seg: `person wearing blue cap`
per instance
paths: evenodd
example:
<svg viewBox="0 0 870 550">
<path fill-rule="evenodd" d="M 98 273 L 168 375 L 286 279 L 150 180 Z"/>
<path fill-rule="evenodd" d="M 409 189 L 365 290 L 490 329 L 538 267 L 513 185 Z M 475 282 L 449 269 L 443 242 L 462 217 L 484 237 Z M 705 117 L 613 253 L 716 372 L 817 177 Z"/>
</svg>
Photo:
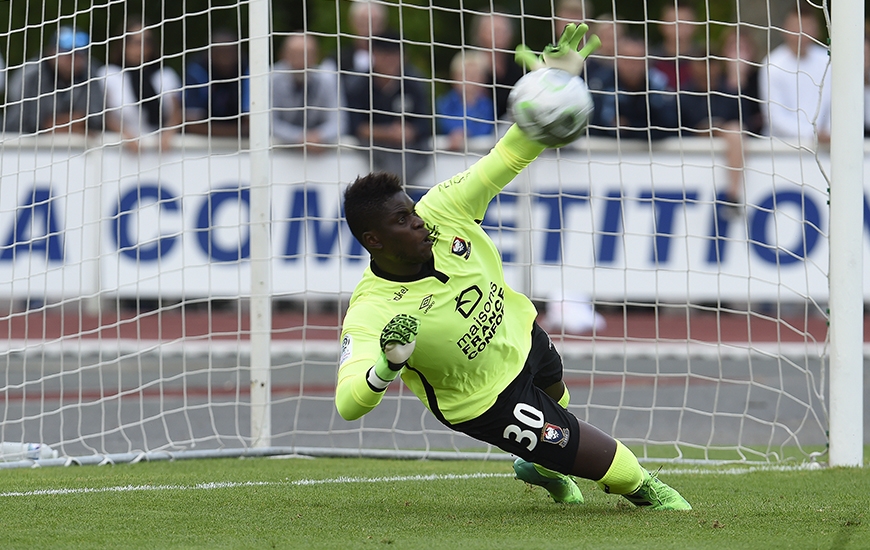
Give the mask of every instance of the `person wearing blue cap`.
<svg viewBox="0 0 870 550">
<path fill-rule="evenodd" d="M 103 89 L 99 79 L 95 77 L 98 65 L 89 55 L 90 38 L 86 32 L 65 26 L 59 29 L 45 45 L 41 59 L 34 62 L 29 62 L 10 79 L 7 92 L 6 131 L 29 134 L 52 130 L 82 134 L 103 130 Z"/>
</svg>

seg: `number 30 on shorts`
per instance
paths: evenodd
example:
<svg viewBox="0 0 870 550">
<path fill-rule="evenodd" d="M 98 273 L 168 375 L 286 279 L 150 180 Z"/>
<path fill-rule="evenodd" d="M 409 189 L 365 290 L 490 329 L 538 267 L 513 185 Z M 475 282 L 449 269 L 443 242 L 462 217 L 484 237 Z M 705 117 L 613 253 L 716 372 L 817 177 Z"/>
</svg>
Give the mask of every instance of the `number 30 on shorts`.
<svg viewBox="0 0 870 550">
<path fill-rule="evenodd" d="M 514 416 L 519 423 L 526 427 L 539 430 L 544 427 L 544 417 L 541 411 L 525 403 L 517 403 L 513 412 Z M 528 440 L 526 447 L 530 452 L 534 449 L 539 439 L 538 434 L 541 432 L 536 432 L 529 429 L 524 429 L 515 424 L 510 424 L 505 429 L 503 435 L 505 439 L 513 440 L 522 445 Z"/>
</svg>

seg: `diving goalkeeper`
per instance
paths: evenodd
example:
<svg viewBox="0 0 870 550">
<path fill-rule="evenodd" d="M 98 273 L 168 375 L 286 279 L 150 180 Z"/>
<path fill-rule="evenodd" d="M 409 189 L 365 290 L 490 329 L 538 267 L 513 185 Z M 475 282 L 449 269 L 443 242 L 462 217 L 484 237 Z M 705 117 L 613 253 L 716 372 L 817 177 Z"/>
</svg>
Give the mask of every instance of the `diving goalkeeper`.
<svg viewBox="0 0 870 550">
<path fill-rule="evenodd" d="M 563 363 L 546 332 L 536 324 L 536 310 L 529 299 L 506 285 L 500 253 L 480 225 L 489 202 L 545 149 L 514 125 L 488 154 L 467 170 L 430 189 L 416 205 L 404 191 L 398 176 L 377 172 L 357 178 L 344 192 L 344 209 L 349 228 L 372 258 L 352 296 L 344 321 L 335 401 L 339 414 L 347 420 L 359 419 L 379 404 L 389 384 L 399 376 L 439 421 L 447 426 L 518 456 L 513 466 L 519 480 L 544 487 L 557 503 L 583 503 L 583 496 L 572 476 L 594 480 L 606 492 L 622 495 L 634 504 L 660 510 L 692 509 L 679 493 L 642 468 L 634 454 L 619 441 L 568 412 L 569 393 L 563 381 Z M 577 75 L 586 56 L 595 48 L 593 39 L 582 51 L 575 50 L 586 27 L 569 25 L 556 47 L 550 45 L 539 60 L 542 65 L 567 68 Z M 518 49 L 518 57 L 529 56 Z"/>
</svg>

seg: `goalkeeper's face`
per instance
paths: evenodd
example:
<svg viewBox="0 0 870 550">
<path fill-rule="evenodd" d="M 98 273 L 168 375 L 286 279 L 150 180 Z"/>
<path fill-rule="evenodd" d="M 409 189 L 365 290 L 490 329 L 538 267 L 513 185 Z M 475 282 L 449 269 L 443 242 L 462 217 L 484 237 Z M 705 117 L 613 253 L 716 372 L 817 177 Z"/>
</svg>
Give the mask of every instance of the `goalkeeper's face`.
<svg viewBox="0 0 870 550">
<path fill-rule="evenodd" d="M 398 192 L 384 203 L 382 216 L 374 222 L 370 231 L 366 232 L 367 247 L 378 266 L 388 272 L 398 275 L 412 275 L 418 273 L 423 264 L 431 260 L 433 242 L 423 220 L 416 214 L 414 201 L 404 192 Z"/>
</svg>

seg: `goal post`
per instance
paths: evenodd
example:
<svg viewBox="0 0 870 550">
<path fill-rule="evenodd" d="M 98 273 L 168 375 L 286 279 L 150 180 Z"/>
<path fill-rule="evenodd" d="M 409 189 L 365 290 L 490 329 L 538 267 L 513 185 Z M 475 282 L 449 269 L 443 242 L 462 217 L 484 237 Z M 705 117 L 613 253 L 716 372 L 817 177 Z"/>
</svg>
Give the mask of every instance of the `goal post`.
<svg viewBox="0 0 870 550">
<path fill-rule="evenodd" d="M 852 238 L 864 231 L 864 154 L 863 139 L 864 129 L 855 115 L 854 105 L 864 105 L 863 80 L 856 69 L 857 57 L 863 60 L 865 35 L 865 7 L 863 1 L 843 0 L 834 4 L 831 20 L 831 51 L 832 87 L 837 93 L 837 99 L 832 106 L 830 209 L 831 213 L 830 240 L 831 244 L 830 289 L 831 394 L 830 405 L 830 464 L 838 466 L 863 466 L 864 398 L 863 394 L 864 360 L 863 354 L 864 302 L 854 297 L 863 295 L 863 239 Z"/>
<path fill-rule="evenodd" d="M 271 142 L 271 127 L 269 119 L 270 97 L 270 86 L 269 81 L 271 50 L 269 40 L 271 33 L 270 0 L 252 0 L 249 4 L 249 14 L 251 70 L 251 137 L 250 141 L 251 223 L 251 282 L 250 297 L 251 355 L 251 438 L 253 447 L 271 447 L 271 359 L 272 299 L 271 256 L 272 252 L 271 229 L 272 216 L 270 187 L 272 180 L 269 158 L 269 149 Z"/>
<path fill-rule="evenodd" d="M 473 96 L 473 66 L 453 72 L 455 55 L 484 60 L 485 71 L 503 71 L 517 42 L 541 49 L 557 33 L 557 9 L 579 5 L 602 33 L 621 25 L 644 49 L 637 59 L 648 73 L 656 60 L 674 59 L 658 47 L 672 0 L 649 2 L 637 11 L 608 0 L 430 2 L 391 0 L 280 3 L 252 0 L 195 8 L 149 0 L 82 7 L 70 0 L 52 0 L 36 24 L 22 9 L 26 1 L 0 9 L 7 103 L 0 152 L 0 322 L 7 343 L 0 350 L 0 442 L 48 444 L 60 458 L 40 458 L 43 464 L 100 463 L 176 457 L 251 456 L 293 453 L 322 456 L 508 459 L 504 453 L 442 427 L 407 388 L 394 383 L 374 412 L 353 423 L 340 419 L 332 402 L 343 311 L 369 259 L 343 222 L 343 187 L 375 168 L 383 145 L 371 147 L 350 131 L 353 114 L 384 111 L 382 106 L 360 109 L 347 99 L 360 15 L 365 29 L 382 23 L 400 33 L 408 86 L 421 85 L 432 132 L 419 155 L 405 154 L 396 169 L 410 174 L 414 161 L 423 160 L 407 189 L 414 198 L 483 157 L 509 122 L 505 117 L 492 132 L 457 142 L 439 132 L 439 99 L 452 89 Z M 788 463 L 825 462 L 835 467 L 864 464 L 863 335 L 868 189 L 864 182 L 865 143 L 854 105 L 863 105 L 863 85 L 855 61 L 863 48 L 864 5 L 858 0 L 838 0 L 835 5 L 800 2 L 830 36 L 831 145 L 778 138 L 729 126 L 663 128 L 648 115 L 643 131 L 673 130 L 665 139 L 633 139 L 629 122 L 594 122 L 590 134 L 564 149 L 546 151 L 492 202 L 482 223 L 502 253 L 508 283 L 530 296 L 564 360 L 573 413 L 626 442 L 643 461 Z M 26 104 L 22 75 L 68 52 L 86 48 L 105 117 L 85 135 L 45 127 L 27 128 L 15 112 Z M 720 47 L 729 31 L 754 35 L 759 51 L 747 62 L 759 72 L 765 55 L 788 34 L 781 21 L 793 0 L 726 4 L 679 1 L 694 7 L 697 48 L 686 56 L 708 79 L 729 59 Z M 285 41 L 301 33 L 307 39 L 304 83 L 322 86 L 302 96 L 314 108 L 297 117 L 306 127 L 335 114 L 341 130 L 332 140 L 295 142 L 277 126 L 304 110 L 275 91 L 303 74 L 283 59 Z M 123 56 L 140 35 L 123 24 L 140 16 L 156 49 L 149 63 L 175 72 L 156 79 L 162 110 L 177 102 L 181 118 L 159 111 L 161 130 L 145 130 L 138 136 L 111 117 L 129 112 L 143 129 L 156 104 L 124 78 L 146 78 Z M 198 90 L 229 90 L 241 112 L 197 114 Z M 717 96 L 759 102 L 745 87 L 736 92 L 666 89 L 661 96 L 677 102 L 683 92 L 710 106 Z M 742 208 L 723 208 L 738 173 Z M 33 464 L 19 454 L 0 457 L 0 467 Z M 596 54 L 598 63 L 619 63 L 618 48 Z M 220 73 L 216 66 L 238 55 L 237 73 Z M 75 33 L 60 41 L 61 27 L 87 33 L 86 47 Z M 496 106 L 505 83 L 483 94 Z M 651 83 L 629 95 L 654 97 Z M 506 28 L 486 18 L 493 10 L 505 18 Z M 339 99 L 329 107 L 317 102 L 328 95 Z M 406 96 L 392 108 L 411 109 Z"/>
</svg>

